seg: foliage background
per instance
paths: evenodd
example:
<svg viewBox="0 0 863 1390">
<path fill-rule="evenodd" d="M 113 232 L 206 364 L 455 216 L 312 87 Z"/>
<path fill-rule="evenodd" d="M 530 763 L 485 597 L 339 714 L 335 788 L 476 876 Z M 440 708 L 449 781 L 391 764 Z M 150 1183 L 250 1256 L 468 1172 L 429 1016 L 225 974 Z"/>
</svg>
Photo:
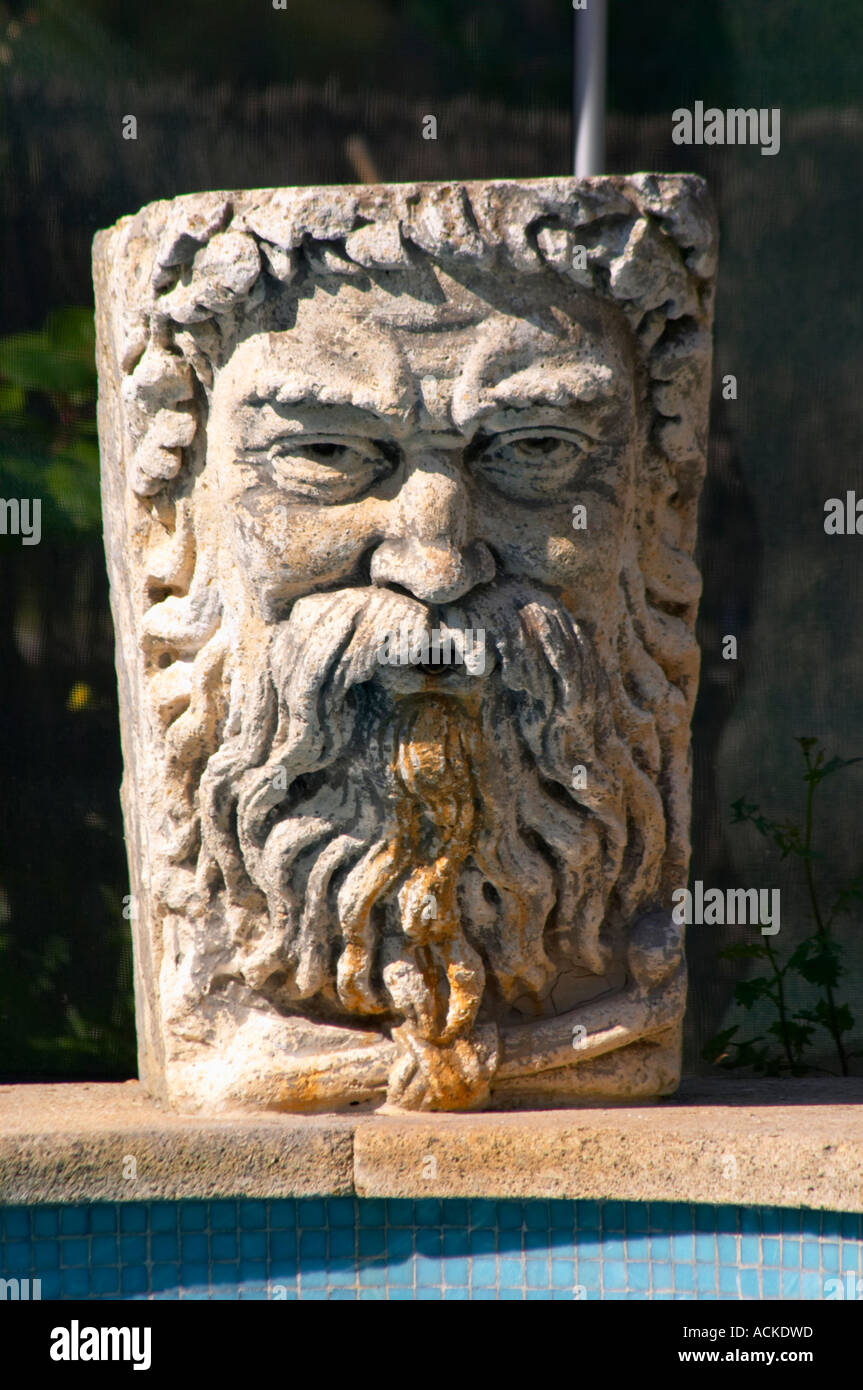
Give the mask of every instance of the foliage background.
<svg viewBox="0 0 863 1390">
<path fill-rule="evenodd" d="M 44 538 L 37 548 L 0 536 L 0 1078 L 134 1075 L 129 932 L 121 907 L 127 884 L 118 791 L 121 774 L 111 627 L 100 535 L 94 409 L 89 248 L 93 233 L 156 197 L 209 188 L 357 180 L 371 171 L 385 179 L 542 175 L 570 170 L 571 7 L 568 0 L 289 0 L 283 12 L 265 0 L 193 0 L 118 7 L 113 0 L 39 0 L 0 4 L 0 497 L 42 497 Z M 832 754 L 863 754 L 859 713 L 863 695 L 861 539 L 824 536 L 823 502 L 852 488 L 863 497 L 861 284 L 857 253 L 863 110 L 859 56 L 863 20 L 859 0 L 674 0 L 661 6 L 610 0 L 609 170 L 691 168 L 708 176 L 720 211 L 722 246 L 715 377 L 736 373 L 740 398 L 714 401 L 710 469 L 701 518 L 703 676 L 694 726 L 693 877 L 715 886 L 780 886 L 788 942 L 812 931 L 806 896 L 788 863 L 750 825 L 729 830 L 730 803 L 743 796 L 779 815 L 798 811 L 803 792 L 792 738 L 814 734 Z M 695 1069 L 706 1037 L 739 1019 L 732 991 L 751 966 L 719 955 L 743 935 L 691 929 L 687 1055 Z M 694 102 L 782 109 L 782 148 L 774 159 L 749 148 L 677 148 L 670 143 L 671 110 Z M 853 768 L 826 791 L 816 845 L 827 894 L 863 871 L 859 771 Z M 863 1016 L 863 951 L 858 910 L 838 930 L 849 968 L 847 998 Z M 722 661 L 721 637 L 737 634 L 740 660 Z M 438 115 L 438 141 L 419 136 L 425 113 Z M 137 115 L 138 140 L 121 140 L 121 118 Z"/>
</svg>

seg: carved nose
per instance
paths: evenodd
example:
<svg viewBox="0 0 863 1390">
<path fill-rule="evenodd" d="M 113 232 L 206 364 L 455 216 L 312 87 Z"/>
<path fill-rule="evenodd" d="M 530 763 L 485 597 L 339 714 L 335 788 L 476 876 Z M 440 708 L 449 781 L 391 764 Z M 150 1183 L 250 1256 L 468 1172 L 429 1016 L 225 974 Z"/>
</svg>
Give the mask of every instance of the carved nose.
<svg viewBox="0 0 863 1390">
<path fill-rule="evenodd" d="M 376 585 L 398 584 L 422 601 L 437 603 L 455 602 L 481 583 L 491 581 L 495 572 L 495 563 L 487 546 L 481 542 L 474 542 L 463 548 L 458 548 L 447 542 L 427 543 L 413 537 L 383 542 L 372 557 L 371 578 Z"/>
<path fill-rule="evenodd" d="M 397 584 L 422 601 L 437 603 L 455 602 L 479 584 L 490 581 L 495 574 L 495 562 L 488 546 L 470 536 L 470 500 L 457 464 L 442 451 L 429 451 L 416 460 L 399 494 L 392 530 L 375 551 L 371 564 L 371 581 L 377 585 Z"/>
</svg>

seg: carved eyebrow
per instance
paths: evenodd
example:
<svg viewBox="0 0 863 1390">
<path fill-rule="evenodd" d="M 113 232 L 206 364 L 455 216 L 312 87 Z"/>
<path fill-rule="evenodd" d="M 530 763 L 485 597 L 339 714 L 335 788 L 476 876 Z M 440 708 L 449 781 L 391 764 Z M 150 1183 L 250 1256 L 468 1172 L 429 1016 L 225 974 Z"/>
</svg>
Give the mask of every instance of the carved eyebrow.
<svg viewBox="0 0 863 1390">
<path fill-rule="evenodd" d="M 347 361 L 342 366 L 341 380 L 322 380 L 320 374 L 312 374 L 302 367 L 292 368 L 274 377 L 268 372 L 262 374 L 254 385 L 239 397 L 239 405 L 259 408 L 266 405 L 279 412 L 334 408 L 359 411 L 384 418 L 404 414 L 406 402 L 402 397 L 405 391 L 395 382 L 370 380 L 368 374 L 352 379 L 348 373 L 354 363 Z"/>
<path fill-rule="evenodd" d="M 627 374 L 606 364 L 579 362 L 562 364 L 539 360 L 523 370 L 504 377 L 492 385 L 485 385 L 475 392 L 467 392 L 458 403 L 457 412 L 462 428 L 481 422 L 487 426 L 491 418 L 503 417 L 508 413 L 534 411 L 572 415 L 575 411 L 584 421 L 595 420 L 597 425 L 615 422 L 630 397 L 631 385 Z"/>
</svg>

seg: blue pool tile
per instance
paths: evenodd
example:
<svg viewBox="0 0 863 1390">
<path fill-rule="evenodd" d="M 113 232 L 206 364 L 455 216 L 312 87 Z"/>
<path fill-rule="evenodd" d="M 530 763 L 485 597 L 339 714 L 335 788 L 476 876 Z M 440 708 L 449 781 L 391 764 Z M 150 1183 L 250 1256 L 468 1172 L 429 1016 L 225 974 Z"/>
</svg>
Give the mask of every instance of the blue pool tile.
<svg viewBox="0 0 863 1390">
<path fill-rule="evenodd" d="M 653 1287 L 655 1291 L 670 1291 L 673 1287 L 673 1270 L 670 1263 L 653 1263 L 652 1270 Z"/>
<path fill-rule="evenodd" d="M 626 1285 L 626 1271 L 624 1263 L 609 1263 L 603 1266 L 602 1276 L 603 1290 L 623 1290 Z"/>
<path fill-rule="evenodd" d="M 129 1203 L 121 1205 L 119 1219 L 121 1232 L 133 1234 L 146 1232 L 149 1212 L 146 1205 L 138 1203 Z"/>
<path fill-rule="evenodd" d="M 214 1261 L 236 1260 L 239 1254 L 237 1237 L 234 1231 L 214 1231 L 210 1240 L 211 1255 Z"/>
<path fill-rule="evenodd" d="M 91 1288 L 94 1296 L 107 1296 L 119 1294 L 120 1289 L 120 1272 L 118 1267 L 107 1265 L 101 1265 L 94 1268 L 91 1273 Z"/>
<path fill-rule="evenodd" d="M 88 1299 L 90 1292 L 90 1271 L 86 1269 L 70 1269 L 61 1271 L 60 1282 L 63 1297 L 73 1299 Z M 143 1288 L 146 1289 L 146 1268 L 142 1271 L 145 1277 Z"/>
<path fill-rule="evenodd" d="M 304 1267 L 306 1261 L 322 1260 L 326 1257 L 327 1237 L 326 1230 L 301 1230 L 299 1240 L 299 1254 L 300 1264 Z M 367 1233 L 361 1232 L 361 1237 Z"/>
<path fill-rule="evenodd" d="M 375 1287 L 376 1288 L 385 1286 L 387 1281 L 387 1271 L 383 1261 L 371 1261 L 359 1268 L 358 1277 L 358 1283 L 361 1288 Z"/>
<path fill-rule="evenodd" d="M 717 1287 L 717 1272 L 715 1266 L 702 1263 L 695 1266 L 695 1284 L 696 1290 L 700 1296 L 710 1292 L 715 1292 Z"/>
<path fill-rule="evenodd" d="M 177 1213 L 176 1204 L 162 1202 L 152 1203 L 149 1212 L 149 1229 L 151 1233 L 157 1233 L 176 1232 L 177 1226 Z"/>
<path fill-rule="evenodd" d="M 442 1249 L 445 1257 L 466 1257 L 469 1249 L 469 1236 L 465 1230 L 444 1230 L 442 1238 Z"/>
<path fill-rule="evenodd" d="M 496 1203 L 495 1215 L 497 1228 L 501 1231 L 521 1231 L 523 1224 L 523 1214 L 521 1202 L 505 1202 Z"/>
<path fill-rule="evenodd" d="M 762 1259 L 764 1264 L 768 1266 L 778 1266 L 780 1262 L 780 1244 L 779 1240 L 765 1237 L 762 1241 L 761 1245 Z"/>
<path fill-rule="evenodd" d="M 469 1204 L 469 1218 L 471 1228 L 484 1228 L 493 1230 L 495 1227 L 498 1204 L 494 1201 L 483 1199 L 472 1199 Z"/>
<path fill-rule="evenodd" d="M 524 1226 L 527 1231 L 540 1231 L 546 1236 L 550 1226 L 550 1216 L 547 1202 L 541 1201 L 531 1201 L 524 1206 Z"/>
<path fill-rule="evenodd" d="M 616 1201 L 608 1201 L 602 1204 L 601 1215 L 601 1227 L 604 1232 L 618 1232 L 622 1233 L 625 1229 L 625 1208 L 624 1203 Z"/>
<path fill-rule="evenodd" d="M 550 1284 L 550 1266 L 548 1258 L 544 1259 L 525 1259 L 525 1283 L 528 1288 L 548 1288 Z"/>
<path fill-rule="evenodd" d="M 467 1286 L 469 1282 L 470 1265 L 467 1259 L 454 1258 L 445 1260 L 443 1265 L 444 1281 L 446 1286 Z"/>
<path fill-rule="evenodd" d="M 325 1204 L 322 1200 L 312 1199 L 302 1199 L 297 1202 L 297 1226 L 304 1229 L 320 1229 L 326 1227 L 326 1209 Z M 380 1217 L 372 1224 L 383 1224 L 384 1204 L 380 1202 L 361 1204 L 360 1223 L 365 1225 L 363 1207 L 373 1207 L 380 1212 Z M 368 1217 L 368 1210 L 364 1213 Z"/>
<path fill-rule="evenodd" d="M 781 1293 L 780 1276 L 779 1270 L 775 1268 L 764 1268 L 761 1272 L 761 1279 L 762 1297 L 769 1299 L 778 1299 Z"/>
<path fill-rule="evenodd" d="M 441 1203 L 441 1225 L 445 1227 L 467 1227 L 469 1220 L 469 1202 L 465 1199 L 447 1199 Z"/>
<path fill-rule="evenodd" d="M 842 1218 L 842 1213 L 826 1212 L 821 1212 L 821 1235 L 832 1239 L 837 1237 L 841 1234 Z"/>
<path fill-rule="evenodd" d="M 147 1257 L 147 1239 L 145 1235 L 121 1235 L 119 1242 L 121 1263 L 125 1265 L 144 1263 Z"/>
<path fill-rule="evenodd" d="M 441 1286 L 443 1277 L 442 1261 L 417 1256 L 415 1263 L 415 1274 L 417 1287 Z"/>
<path fill-rule="evenodd" d="M 36 1240 L 33 1245 L 33 1267 L 38 1272 L 59 1267 L 60 1263 L 60 1255 L 61 1243 L 55 1240 Z"/>
<path fill-rule="evenodd" d="M 328 1283 L 331 1288 L 342 1288 L 355 1286 L 358 1281 L 358 1271 L 353 1263 L 349 1264 L 331 1264 L 328 1268 Z"/>
<path fill-rule="evenodd" d="M 150 1246 L 151 1252 L 151 1257 L 154 1262 L 177 1262 L 179 1255 L 179 1241 L 175 1232 L 163 1232 L 158 1234 L 151 1234 Z"/>
<path fill-rule="evenodd" d="M 415 1225 L 414 1206 L 413 1200 L 399 1199 L 388 1199 L 386 1205 L 386 1219 L 389 1226 L 403 1227 Z"/>
<path fill-rule="evenodd" d="M 497 1263 L 494 1258 L 482 1257 L 475 1257 L 471 1263 L 471 1283 L 473 1287 L 480 1287 L 491 1288 L 495 1286 L 497 1278 Z M 511 1262 L 505 1261 L 501 1262 L 505 1266 Z"/>
<path fill-rule="evenodd" d="M 55 1208 L 36 1208 L 32 1215 L 32 1232 L 35 1237 L 47 1237 L 56 1236 L 59 1232 L 59 1211 Z M 25 1231 L 25 1235 L 30 1233 Z"/>
<path fill-rule="evenodd" d="M 29 1243 L 14 1241 L 5 1244 L 3 1254 L 3 1269 L 6 1274 L 15 1276 L 27 1273 L 30 1267 L 31 1259 L 31 1248 Z"/>
<path fill-rule="evenodd" d="M 293 1199 L 278 1199 L 270 1203 L 269 1218 L 268 1226 L 271 1231 L 285 1231 L 295 1228 L 297 1223 L 297 1202 Z"/>
<path fill-rule="evenodd" d="M 71 1206 L 60 1209 L 60 1230 L 63 1235 L 84 1235 L 88 1233 L 89 1229 L 87 1208 Z M 14 1234 L 9 1231 L 9 1218 L 7 1214 L 7 1234 Z M 140 1214 L 142 1208 L 132 1208 Z M 27 1220 L 27 1213 L 23 1212 L 23 1219 Z"/>
<path fill-rule="evenodd" d="M 267 1251 L 267 1235 L 265 1230 L 261 1229 L 241 1230 L 239 1248 L 240 1258 L 245 1259 L 265 1260 Z M 154 1258 L 156 1257 L 154 1241 Z"/>
<path fill-rule="evenodd" d="M 821 1259 L 822 1267 L 826 1272 L 834 1273 L 838 1271 L 839 1267 L 839 1250 L 837 1246 L 824 1243 L 821 1248 Z"/>
<path fill-rule="evenodd" d="M 600 1229 L 601 1220 L 600 1215 L 600 1203 L 596 1201 L 584 1200 L 577 1200 L 576 1205 L 576 1230 L 592 1231 Z"/>
<path fill-rule="evenodd" d="M 104 1204 L 97 1204 L 90 1208 L 89 1229 L 94 1234 L 108 1234 L 116 1232 L 118 1227 L 118 1212 L 115 1206 Z M 179 1206 L 180 1213 L 184 1210 L 184 1206 Z"/>
<path fill-rule="evenodd" d="M 757 1269 L 741 1269 L 739 1272 L 739 1284 L 741 1297 L 745 1299 L 758 1299 L 761 1294 L 759 1282 L 759 1273 Z"/>
<path fill-rule="evenodd" d="M 741 1236 L 740 1241 L 740 1259 L 743 1266 L 757 1266 L 761 1260 L 761 1242 L 759 1238 L 754 1236 Z"/>
<path fill-rule="evenodd" d="M 392 1261 L 402 1261 L 408 1259 L 412 1256 L 414 1248 L 414 1232 L 410 1229 L 389 1229 L 387 1233 L 387 1250 L 388 1258 Z"/>
<path fill-rule="evenodd" d="M 806 1299 L 820 1299 L 825 1297 L 824 1281 L 819 1273 L 804 1271 L 800 1277 L 801 1298 Z"/>
<path fill-rule="evenodd" d="M 683 1261 L 693 1262 L 694 1258 L 694 1249 L 695 1243 L 693 1235 L 686 1235 L 678 1233 L 673 1236 L 671 1241 L 672 1251 L 672 1258 L 674 1262 Z"/>
<path fill-rule="evenodd" d="M 800 1297 L 800 1275 L 799 1271 L 784 1269 L 781 1272 L 781 1283 L 780 1285 L 782 1298 L 791 1298 L 796 1299 Z"/>
<path fill-rule="evenodd" d="M 719 1266 L 719 1289 L 720 1293 L 738 1296 L 738 1268 L 723 1264 Z"/>
<path fill-rule="evenodd" d="M 180 1229 L 184 1232 L 196 1232 L 203 1231 L 207 1228 L 208 1220 L 207 1204 L 202 1202 L 183 1202 L 180 1209 Z"/>
<path fill-rule="evenodd" d="M 715 1263 L 717 1255 L 717 1244 L 715 1235 L 695 1234 L 695 1259 L 699 1262 Z"/>
<path fill-rule="evenodd" d="M 549 1218 L 551 1228 L 556 1231 L 563 1231 L 572 1234 L 574 1227 L 574 1216 L 573 1203 L 562 1200 L 550 1200 L 549 1205 Z"/>
<path fill-rule="evenodd" d="M 382 1228 L 386 1225 L 387 1207 L 386 1201 L 381 1199 L 363 1199 L 357 1202 L 358 1212 L 358 1225 L 366 1228 Z"/>
<path fill-rule="evenodd" d="M 266 1229 L 268 1215 L 266 1202 L 257 1200 L 241 1200 L 238 1205 L 238 1218 L 241 1228 L 246 1232 Z"/>
<path fill-rule="evenodd" d="M 557 1289 L 572 1289 L 576 1283 L 575 1266 L 575 1260 L 561 1257 L 557 1257 L 553 1255 L 551 1263 L 551 1282 L 553 1287 Z"/>
<path fill-rule="evenodd" d="M 62 1263 L 64 1267 L 87 1266 L 90 1261 L 90 1239 L 67 1239 L 62 1242 Z"/>
<path fill-rule="evenodd" d="M 695 1266 L 683 1263 L 676 1263 L 673 1267 L 674 1285 L 674 1290 L 689 1291 L 695 1290 Z"/>
<path fill-rule="evenodd" d="M 784 1236 L 781 1242 L 781 1264 L 784 1269 L 796 1269 L 800 1267 L 801 1259 L 801 1244 L 800 1240 L 790 1239 Z"/>
<path fill-rule="evenodd" d="M 668 1261 L 671 1257 L 671 1241 L 669 1237 L 651 1234 L 649 1238 L 649 1252 L 651 1261 Z"/>
<path fill-rule="evenodd" d="M 131 1265 L 121 1270 L 121 1290 L 124 1295 L 139 1294 L 146 1293 L 148 1288 L 148 1272 L 145 1266 L 139 1266 Z"/>
<path fill-rule="evenodd" d="M 357 1235 L 358 1258 L 364 1259 L 385 1256 L 387 1249 L 386 1231 L 382 1228 L 376 1229 L 360 1229 Z M 306 1255 L 301 1245 L 301 1260 Z"/>
<path fill-rule="evenodd" d="M 720 1265 L 736 1265 L 738 1256 L 737 1251 L 737 1237 L 729 1234 L 718 1235 L 716 1243 L 718 1258 Z"/>
<path fill-rule="evenodd" d="M 175 1263 L 155 1263 L 152 1268 L 151 1281 L 151 1288 L 155 1293 L 177 1287 L 179 1280 L 179 1266 Z"/>
<path fill-rule="evenodd" d="M 388 1278 L 390 1285 L 414 1287 L 415 1279 L 415 1266 L 413 1260 L 407 1260 L 402 1262 L 388 1265 Z"/>
<path fill-rule="evenodd" d="M 331 1198 L 328 1203 L 327 1211 L 329 1228 L 353 1228 L 356 1221 L 356 1210 L 354 1198 Z"/>
<path fill-rule="evenodd" d="M 469 1242 L 471 1254 L 475 1256 L 494 1254 L 497 1244 L 495 1231 L 491 1228 L 482 1228 L 478 1229 L 471 1229 L 469 1233 Z"/>
<path fill-rule="evenodd" d="M 649 1291 L 650 1283 L 650 1265 L 645 1261 L 636 1261 L 627 1265 L 628 1284 L 631 1289 L 641 1291 Z"/>
<path fill-rule="evenodd" d="M 328 1236 L 328 1253 L 330 1261 L 354 1261 L 357 1237 L 354 1227 L 331 1229 Z M 390 1253 L 392 1253 L 391 1247 L 392 1233 L 390 1233 Z"/>
<path fill-rule="evenodd" d="M 269 1239 L 270 1257 L 275 1260 L 281 1260 L 295 1257 L 298 1245 L 298 1238 L 295 1229 L 289 1230 L 270 1230 Z"/>
<path fill-rule="evenodd" d="M 206 1262 L 209 1250 L 209 1242 L 206 1234 L 192 1233 L 184 1233 L 180 1240 L 180 1248 L 182 1260 L 186 1263 L 193 1263 Z"/>
</svg>

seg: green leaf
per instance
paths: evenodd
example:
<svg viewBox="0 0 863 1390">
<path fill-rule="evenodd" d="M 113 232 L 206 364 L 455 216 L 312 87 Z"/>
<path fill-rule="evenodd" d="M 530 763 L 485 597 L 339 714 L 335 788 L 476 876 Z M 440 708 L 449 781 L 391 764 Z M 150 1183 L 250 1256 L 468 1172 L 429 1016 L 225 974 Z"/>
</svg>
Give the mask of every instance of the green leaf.
<svg viewBox="0 0 863 1390">
<path fill-rule="evenodd" d="M 735 1001 L 742 1007 L 747 1010 L 753 1007 L 755 1003 L 762 999 L 769 999 L 773 997 L 773 983 L 770 979 L 763 977 L 756 978 L 739 982 L 735 990 Z"/>
<path fill-rule="evenodd" d="M 717 1062 L 727 1050 L 730 1043 L 738 1029 L 740 1025 L 735 1025 L 719 1032 L 706 1042 L 702 1050 L 702 1058 L 709 1062 Z"/>
</svg>

